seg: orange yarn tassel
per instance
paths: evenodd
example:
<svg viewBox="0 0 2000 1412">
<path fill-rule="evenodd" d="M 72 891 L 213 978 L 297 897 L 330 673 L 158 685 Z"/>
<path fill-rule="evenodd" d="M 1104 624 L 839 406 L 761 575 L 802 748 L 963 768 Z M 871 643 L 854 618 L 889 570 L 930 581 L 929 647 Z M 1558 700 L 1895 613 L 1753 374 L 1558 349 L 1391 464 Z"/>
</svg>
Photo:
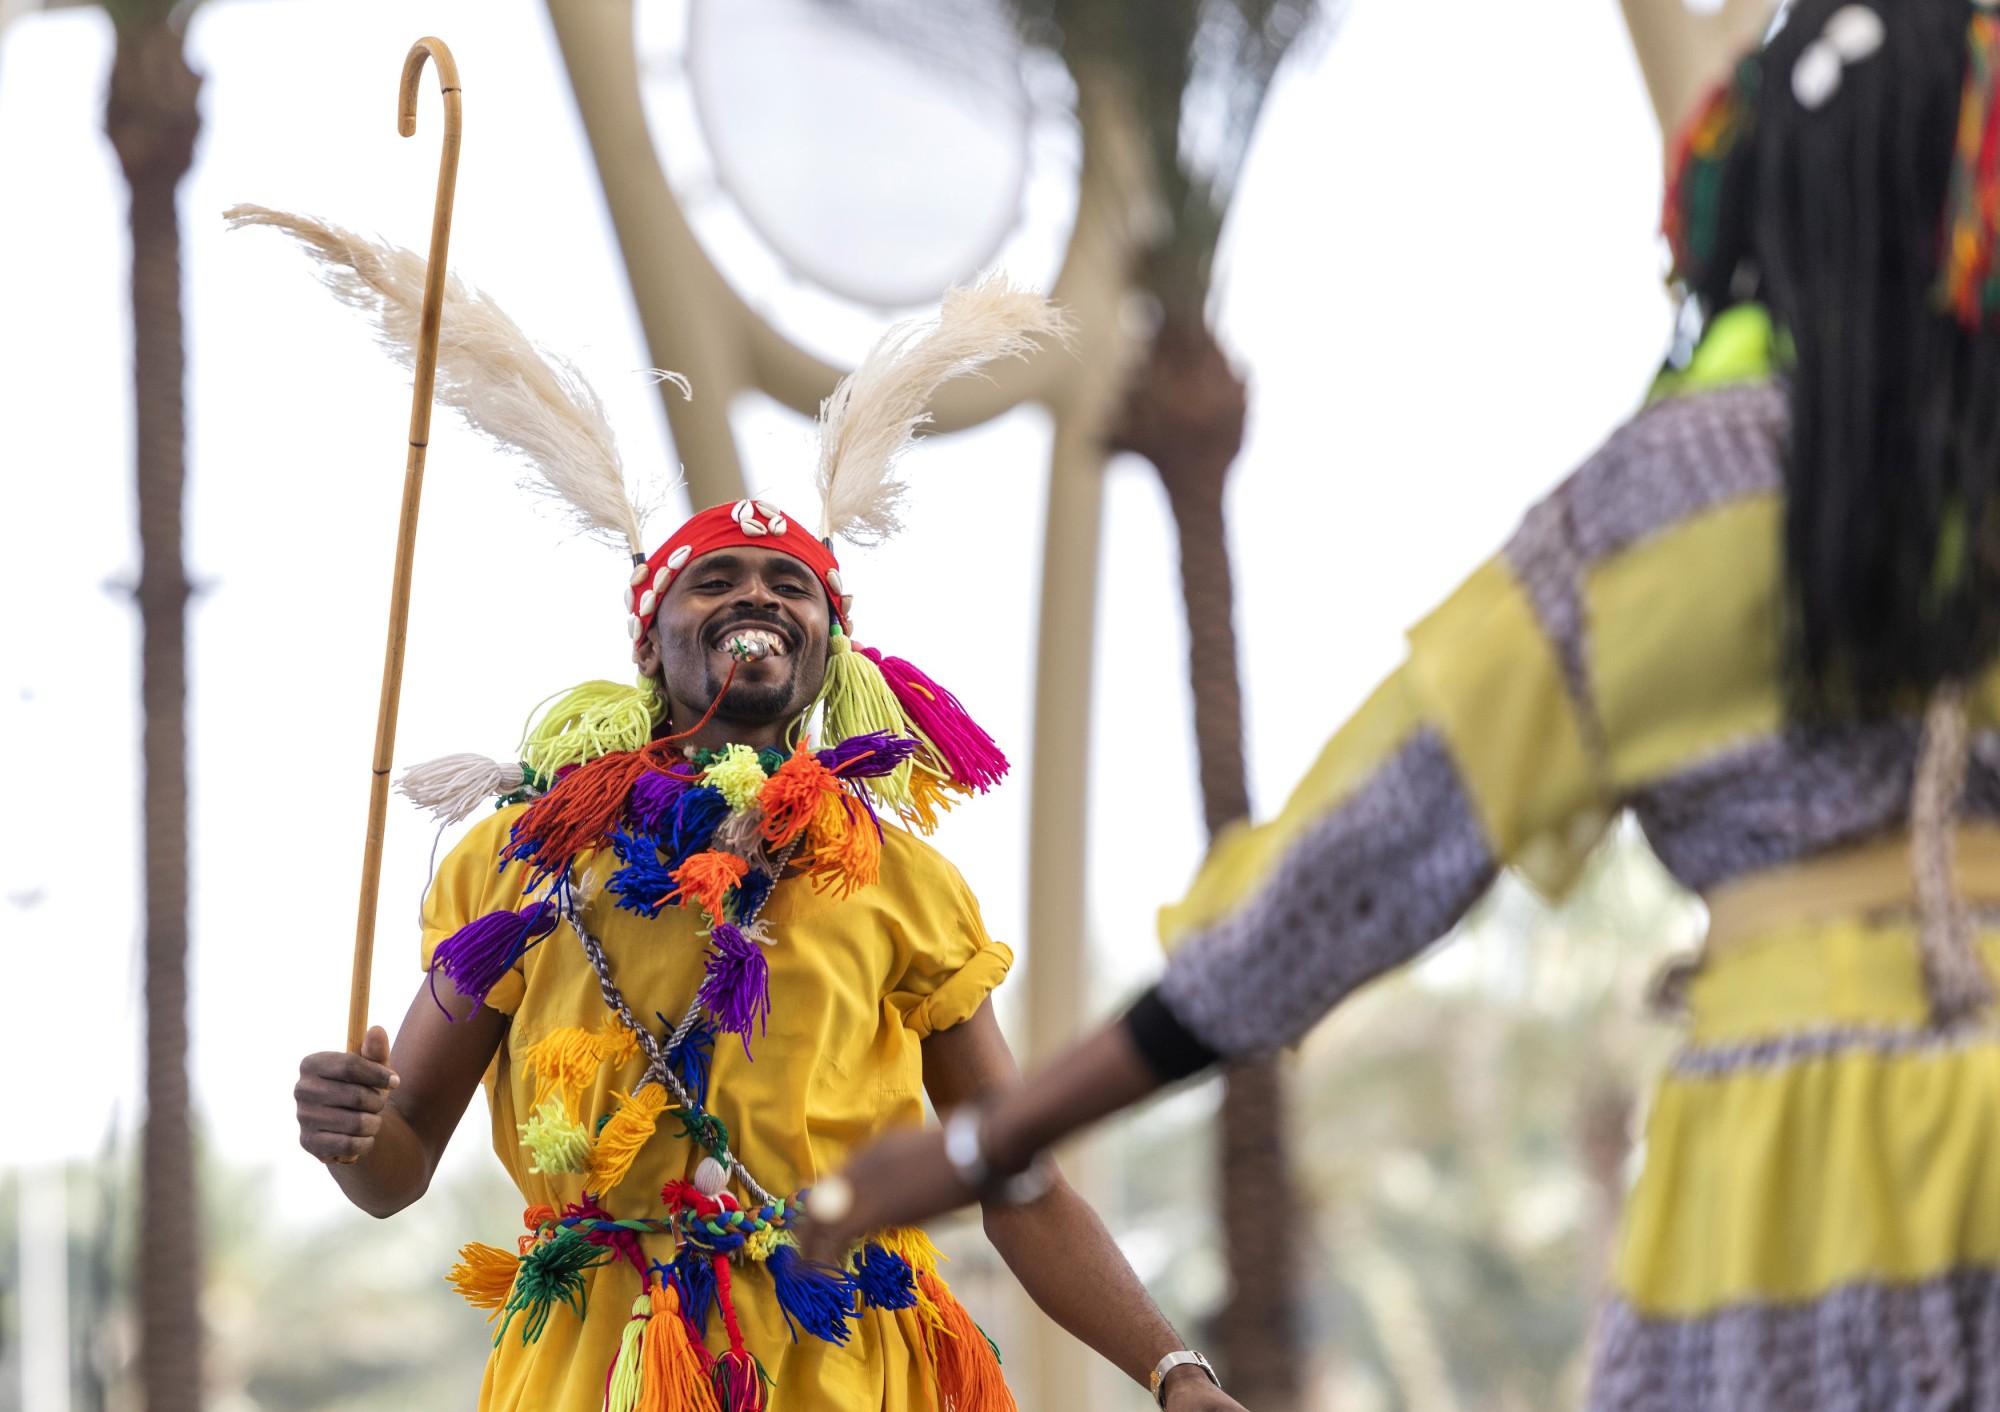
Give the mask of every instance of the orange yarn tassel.
<svg viewBox="0 0 2000 1412">
<path fill-rule="evenodd" d="M 651 1318 L 645 1332 L 641 1355 L 642 1389 L 634 1412 L 719 1412 L 710 1380 L 707 1353 L 694 1340 L 671 1282 L 656 1280 L 650 1292 Z"/>
<path fill-rule="evenodd" d="M 954 1412 L 1017 1412 L 1016 1403 L 1002 1375 L 997 1350 L 940 1278 L 933 1273 L 918 1274 L 918 1284 L 942 1317 L 942 1327 L 930 1330 L 926 1348 L 935 1369 L 944 1405 Z"/>
<path fill-rule="evenodd" d="M 662 900 L 691 899 L 710 917 L 719 920 L 723 915 L 728 896 L 748 873 L 748 862 L 739 855 L 711 849 L 692 856 L 671 874 L 678 886 Z"/>
<path fill-rule="evenodd" d="M 585 1181 L 586 1191 L 602 1197 L 617 1187 L 627 1175 L 640 1150 L 652 1136 L 669 1101 L 665 1088 L 652 1083 L 627 1096 L 597 1135 Z"/>
<path fill-rule="evenodd" d="M 879 878 L 881 839 L 876 821 L 867 813 L 866 806 L 847 797 L 843 790 L 823 795 L 806 842 L 794 860 L 812 881 L 817 891 L 832 891 L 844 898 L 857 889 L 874 884 Z"/>
<path fill-rule="evenodd" d="M 759 802 L 764 814 L 762 829 L 765 840 L 780 848 L 792 842 L 812 823 L 825 796 L 839 793 L 839 782 L 802 741 L 790 757 L 773 773 L 759 793 Z"/>
<path fill-rule="evenodd" d="M 580 854 L 604 846 L 607 833 L 622 817 L 634 783 L 646 770 L 666 768 L 652 758 L 656 747 L 650 746 L 642 750 L 608 754 L 577 767 L 523 813 L 515 825 L 514 842 L 502 853 L 505 858 L 519 857 L 514 844 L 532 849 L 536 866 L 557 871 Z"/>
<path fill-rule="evenodd" d="M 463 1246 L 459 1253 L 461 1261 L 448 1272 L 447 1278 L 459 1294 L 475 1308 L 490 1310 L 489 1321 L 505 1304 L 519 1268 L 519 1258 L 500 1249 L 475 1242 Z"/>
</svg>

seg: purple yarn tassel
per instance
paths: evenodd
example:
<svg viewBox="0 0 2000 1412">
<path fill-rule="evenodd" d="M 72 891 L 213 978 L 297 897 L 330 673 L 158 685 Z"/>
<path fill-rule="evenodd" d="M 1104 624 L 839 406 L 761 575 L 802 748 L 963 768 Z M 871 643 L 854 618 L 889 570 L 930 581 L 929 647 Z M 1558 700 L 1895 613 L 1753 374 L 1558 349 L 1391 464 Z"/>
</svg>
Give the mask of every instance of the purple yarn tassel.
<svg viewBox="0 0 2000 1412">
<path fill-rule="evenodd" d="M 919 742 L 914 739 L 885 732 L 878 732 L 851 737 L 816 753 L 819 762 L 831 772 L 843 778 L 869 778 L 887 775 L 907 760 L 918 748 Z"/>
<path fill-rule="evenodd" d="M 640 776 L 631 789 L 627 805 L 630 813 L 650 834 L 662 832 L 662 819 L 674 809 L 692 783 L 690 777 L 662 771 L 649 771 Z"/>
<path fill-rule="evenodd" d="M 436 995 L 435 980 L 442 971 L 460 995 L 473 1001 L 474 1012 L 484 1003 L 488 994 L 530 947 L 554 930 L 557 922 L 557 908 L 546 898 L 516 911 L 501 910 L 478 918 L 439 943 L 434 951 L 429 981 L 432 998 L 449 1020 L 451 1012 Z"/>
<path fill-rule="evenodd" d="M 752 1027 L 762 1032 L 770 1010 L 769 967 L 761 945 L 731 923 L 717 923 L 709 932 L 713 947 L 696 1001 L 714 1018 L 718 1031 L 742 1035 L 747 1056 Z"/>
</svg>

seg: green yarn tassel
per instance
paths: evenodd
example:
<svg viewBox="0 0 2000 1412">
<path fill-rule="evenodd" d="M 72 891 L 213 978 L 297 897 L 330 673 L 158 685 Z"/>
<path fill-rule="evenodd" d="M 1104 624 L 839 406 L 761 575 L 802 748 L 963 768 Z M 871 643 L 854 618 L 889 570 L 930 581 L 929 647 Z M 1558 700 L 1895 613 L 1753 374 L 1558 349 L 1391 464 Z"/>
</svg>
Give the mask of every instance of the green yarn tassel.
<svg viewBox="0 0 2000 1412">
<path fill-rule="evenodd" d="M 607 754 L 637 750 L 648 744 L 665 713 L 665 702 L 651 678 L 641 678 L 637 686 L 624 686 L 608 681 L 587 682 L 552 700 L 525 733 L 519 752 L 524 765 L 546 779 L 565 766 L 580 764 Z"/>
<path fill-rule="evenodd" d="M 611 1248 L 590 1244 L 576 1229 L 566 1229 L 552 1239 L 538 1245 L 523 1259 L 502 1312 L 504 1316 L 494 1340 L 497 1347 L 517 1314 L 523 1316 L 522 1344 L 537 1341 L 557 1303 L 567 1304 L 581 1319 L 585 1312 L 586 1271 L 615 1257 Z"/>
<path fill-rule="evenodd" d="M 921 733 L 908 718 L 876 663 L 854 650 L 848 636 L 836 631 L 831 638 L 831 651 L 818 703 L 822 714 L 823 744 L 830 746 L 856 736 L 879 733 L 922 739 Z M 914 765 L 907 760 L 890 774 L 866 781 L 871 794 L 888 808 L 902 808 L 911 804 L 910 779 Z"/>
</svg>

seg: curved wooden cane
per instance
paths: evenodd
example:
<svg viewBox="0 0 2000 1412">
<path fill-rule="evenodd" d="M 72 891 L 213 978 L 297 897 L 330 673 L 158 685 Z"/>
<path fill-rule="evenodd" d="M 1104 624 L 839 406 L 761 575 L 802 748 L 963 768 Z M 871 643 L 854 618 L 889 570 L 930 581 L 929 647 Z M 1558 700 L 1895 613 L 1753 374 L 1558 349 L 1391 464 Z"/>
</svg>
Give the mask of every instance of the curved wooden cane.
<svg viewBox="0 0 2000 1412">
<path fill-rule="evenodd" d="M 435 64 L 444 104 L 444 129 L 413 385 L 406 463 L 383 673 L 371 770 L 370 797 L 361 879 L 351 982 L 347 1050 L 357 1053 L 366 1034 L 374 939 L 388 796 L 404 662 L 416 531 L 432 408 L 449 239 L 462 127 L 460 79 L 454 58 L 442 40 L 426 36 L 412 46 L 404 62 L 399 91 L 398 131 L 406 138 L 415 135 L 419 85 L 427 59 Z"/>
</svg>

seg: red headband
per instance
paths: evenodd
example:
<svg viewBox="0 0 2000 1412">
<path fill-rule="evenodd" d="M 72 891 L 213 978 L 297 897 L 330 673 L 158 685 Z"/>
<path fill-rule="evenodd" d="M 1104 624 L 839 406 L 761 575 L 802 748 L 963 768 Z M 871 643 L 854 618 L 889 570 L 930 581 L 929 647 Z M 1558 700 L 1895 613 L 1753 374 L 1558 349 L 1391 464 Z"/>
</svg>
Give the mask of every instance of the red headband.
<svg viewBox="0 0 2000 1412">
<path fill-rule="evenodd" d="M 628 632 L 635 642 L 645 636 L 671 583 L 684 568 L 707 554 L 726 548 L 751 548 L 773 550 L 793 558 L 811 569 L 826 591 L 833 611 L 844 629 L 848 625 L 843 605 L 845 590 L 836 560 L 830 548 L 799 523 L 768 502 L 748 499 L 703 510 L 685 523 L 642 564 L 635 565 L 625 603 L 629 611 Z"/>
</svg>

